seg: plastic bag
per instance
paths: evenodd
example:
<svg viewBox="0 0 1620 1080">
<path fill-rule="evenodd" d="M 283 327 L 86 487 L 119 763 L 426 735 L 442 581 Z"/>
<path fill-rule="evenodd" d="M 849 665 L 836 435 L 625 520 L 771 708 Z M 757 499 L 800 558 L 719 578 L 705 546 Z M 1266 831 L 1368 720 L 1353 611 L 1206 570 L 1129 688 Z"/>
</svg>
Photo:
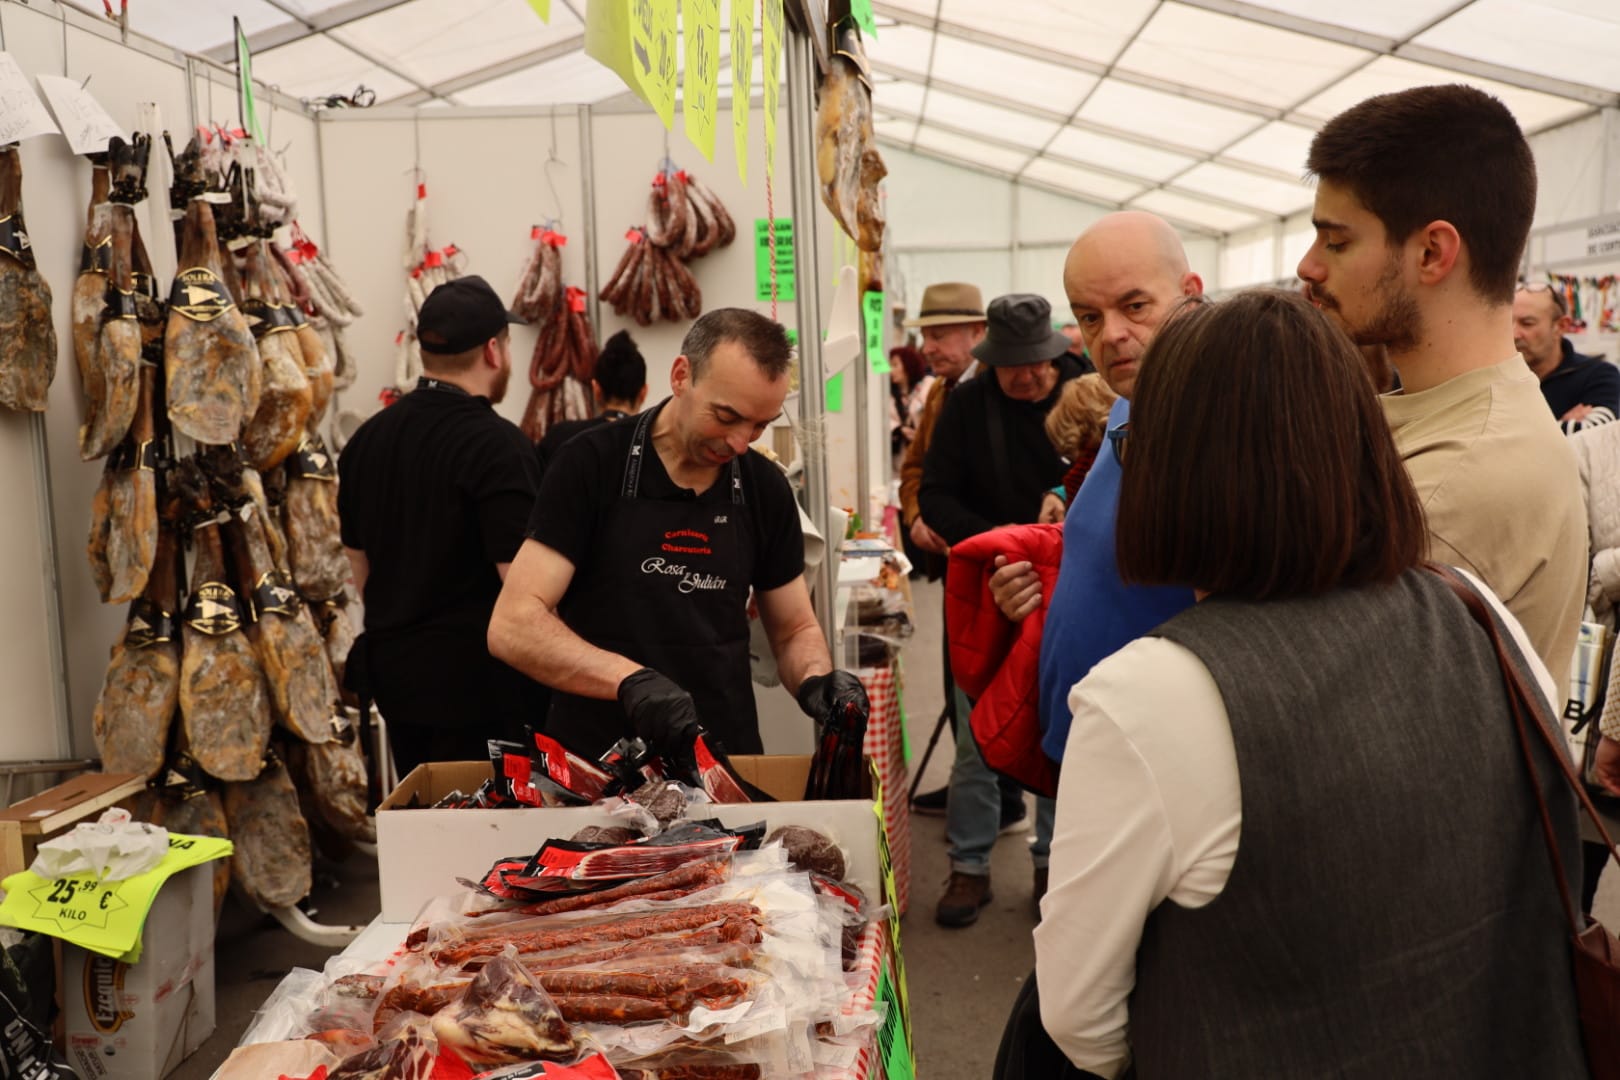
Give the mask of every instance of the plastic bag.
<svg viewBox="0 0 1620 1080">
<path fill-rule="evenodd" d="M 510 947 L 488 962 L 454 1003 L 438 1012 L 432 1020 L 432 1029 L 439 1042 L 471 1064 L 506 1064 L 545 1058 L 568 1061 L 578 1056 L 573 1028 L 563 1018 L 555 1003 L 535 978 L 518 963 L 516 948 Z"/>
<path fill-rule="evenodd" d="M 0 928 L 0 1075 L 36 1080 L 78 1080 L 75 1071 L 53 1051 L 51 1032 L 55 978 L 52 939 L 36 933 Z"/>
<path fill-rule="evenodd" d="M 40 844 L 31 871 L 41 877 L 53 879 L 89 872 L 102 880 L 119 881 L 153 869 L 164 859 L 169 849 L 167 829 L 144 822 L 133 822 L 127 810 L 115 807 L 104 812 L 96 822 L 80 824 L 63 836 Z"/>
</svg>

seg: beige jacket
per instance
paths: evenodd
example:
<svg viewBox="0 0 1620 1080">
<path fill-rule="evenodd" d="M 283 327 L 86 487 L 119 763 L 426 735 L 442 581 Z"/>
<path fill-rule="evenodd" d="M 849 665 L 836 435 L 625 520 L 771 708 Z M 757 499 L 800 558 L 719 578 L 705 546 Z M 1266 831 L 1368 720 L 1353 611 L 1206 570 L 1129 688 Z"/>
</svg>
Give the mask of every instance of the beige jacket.
<svg viewBox="0 0 1620 1080">
<path fill-rule="evenodd" d="M 922 482 L 924 462 L 935 424 L 943 407 L 946 396 L 957 382 L 936 377 L 929 390 L 919 417 L 914 438 L 904 454 L 900 470 L 900 497 L 902 524 L 908 529 L 920 514 L 919 503 L 920 486 Z"/>
</svg>

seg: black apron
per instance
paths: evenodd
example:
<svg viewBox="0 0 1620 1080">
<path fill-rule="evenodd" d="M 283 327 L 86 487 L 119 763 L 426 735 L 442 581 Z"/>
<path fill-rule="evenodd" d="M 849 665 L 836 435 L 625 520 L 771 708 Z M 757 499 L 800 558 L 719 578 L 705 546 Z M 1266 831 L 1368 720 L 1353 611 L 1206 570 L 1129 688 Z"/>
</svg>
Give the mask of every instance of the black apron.
<svg viewBox="0 0 1620 1080">
<path fill-rule="evenodd" d="M 647 438 L 661 407 L 640 415 L 626 462 L 620 496 L 609 510 L 587 567 L 579 568 L 560 608 L 563 621 L 586 642 L 663 673 L 693 696 L 700 722 L 734 754 L 762 753 L 751 679 L 747 603 L 756 558 L 738 458 L 712 487 L 694 500 L 645 499 L 639 491 L 645 456 L 654 453 Z M 617 701 L 599 701 L 556 692 L 548 717 L 547 733 L 577 753 L 594 758 L 634 730 Z"/>
</svg>

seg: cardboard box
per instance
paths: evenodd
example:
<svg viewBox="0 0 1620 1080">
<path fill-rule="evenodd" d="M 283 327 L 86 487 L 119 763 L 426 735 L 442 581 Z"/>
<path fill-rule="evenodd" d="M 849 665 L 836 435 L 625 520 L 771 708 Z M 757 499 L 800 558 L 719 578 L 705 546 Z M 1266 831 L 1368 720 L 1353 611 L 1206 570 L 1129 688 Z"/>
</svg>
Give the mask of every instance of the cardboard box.
<svg viewBox="0 0 1620 1080">
<path fill-rule="evenodd" d="M 131 966 L 73 946 L 64 946 L 62 991 L 68 1059 L 82 1080 L 158 1080 L 172 1071 L 211 1035 L 215 1027 L 213 865 L 208 863 L 177 873 L 163 885 L 144 925 L 142 961 Z"/>
<path fill-rule="evenodd" d="M 615 824 L 615 819 L 598 807 L 481 810 L 473 809 L 404 809 L 414 800 L 427 807 L 454 790 L 473 791 L 492 775 L 489 762 L 427 763 L 414 769 L 380 806 L 376 817 L 382 921 L 391 923 L 412 922 L 424 904 L 435 897 L 459 892 L 458 878 L 479 879 L 498 859 L 532 855 L 545 840 L 569 837 L 585 826 Z M 717 805 L 709 815 L 734 828 L 764 821 L 769 829 L 791 824 L 811 826 L 833 835 L 849 856 L 848 879 L 875 900 L 882 896 L 883 879 L 880 868 L 881 822 L 870 799 L 799 802 L 809 774 L 810 757 L 798 755 L 732 756 L 733 767 L 748 781 L 784 802 Z"/>
</svg>

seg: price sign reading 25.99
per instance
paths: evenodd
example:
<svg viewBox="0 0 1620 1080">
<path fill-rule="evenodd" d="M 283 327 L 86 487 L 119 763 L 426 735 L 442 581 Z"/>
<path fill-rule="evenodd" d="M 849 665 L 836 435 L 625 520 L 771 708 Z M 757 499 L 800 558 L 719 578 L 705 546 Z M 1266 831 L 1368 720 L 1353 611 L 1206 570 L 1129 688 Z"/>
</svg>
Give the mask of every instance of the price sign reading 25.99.
<svg viewBox="0 0 1620 1080">
<path fill-rule="evenodd" d="M 117 883 L 101 882 L 87 878 L 59 878 L 29 891 L 36 901 L 36 916 L 54 922 L 66 930 L 82 927 L 106 928 L 110 915 L 129 906 L 118 894 Z"/>
</svg>

